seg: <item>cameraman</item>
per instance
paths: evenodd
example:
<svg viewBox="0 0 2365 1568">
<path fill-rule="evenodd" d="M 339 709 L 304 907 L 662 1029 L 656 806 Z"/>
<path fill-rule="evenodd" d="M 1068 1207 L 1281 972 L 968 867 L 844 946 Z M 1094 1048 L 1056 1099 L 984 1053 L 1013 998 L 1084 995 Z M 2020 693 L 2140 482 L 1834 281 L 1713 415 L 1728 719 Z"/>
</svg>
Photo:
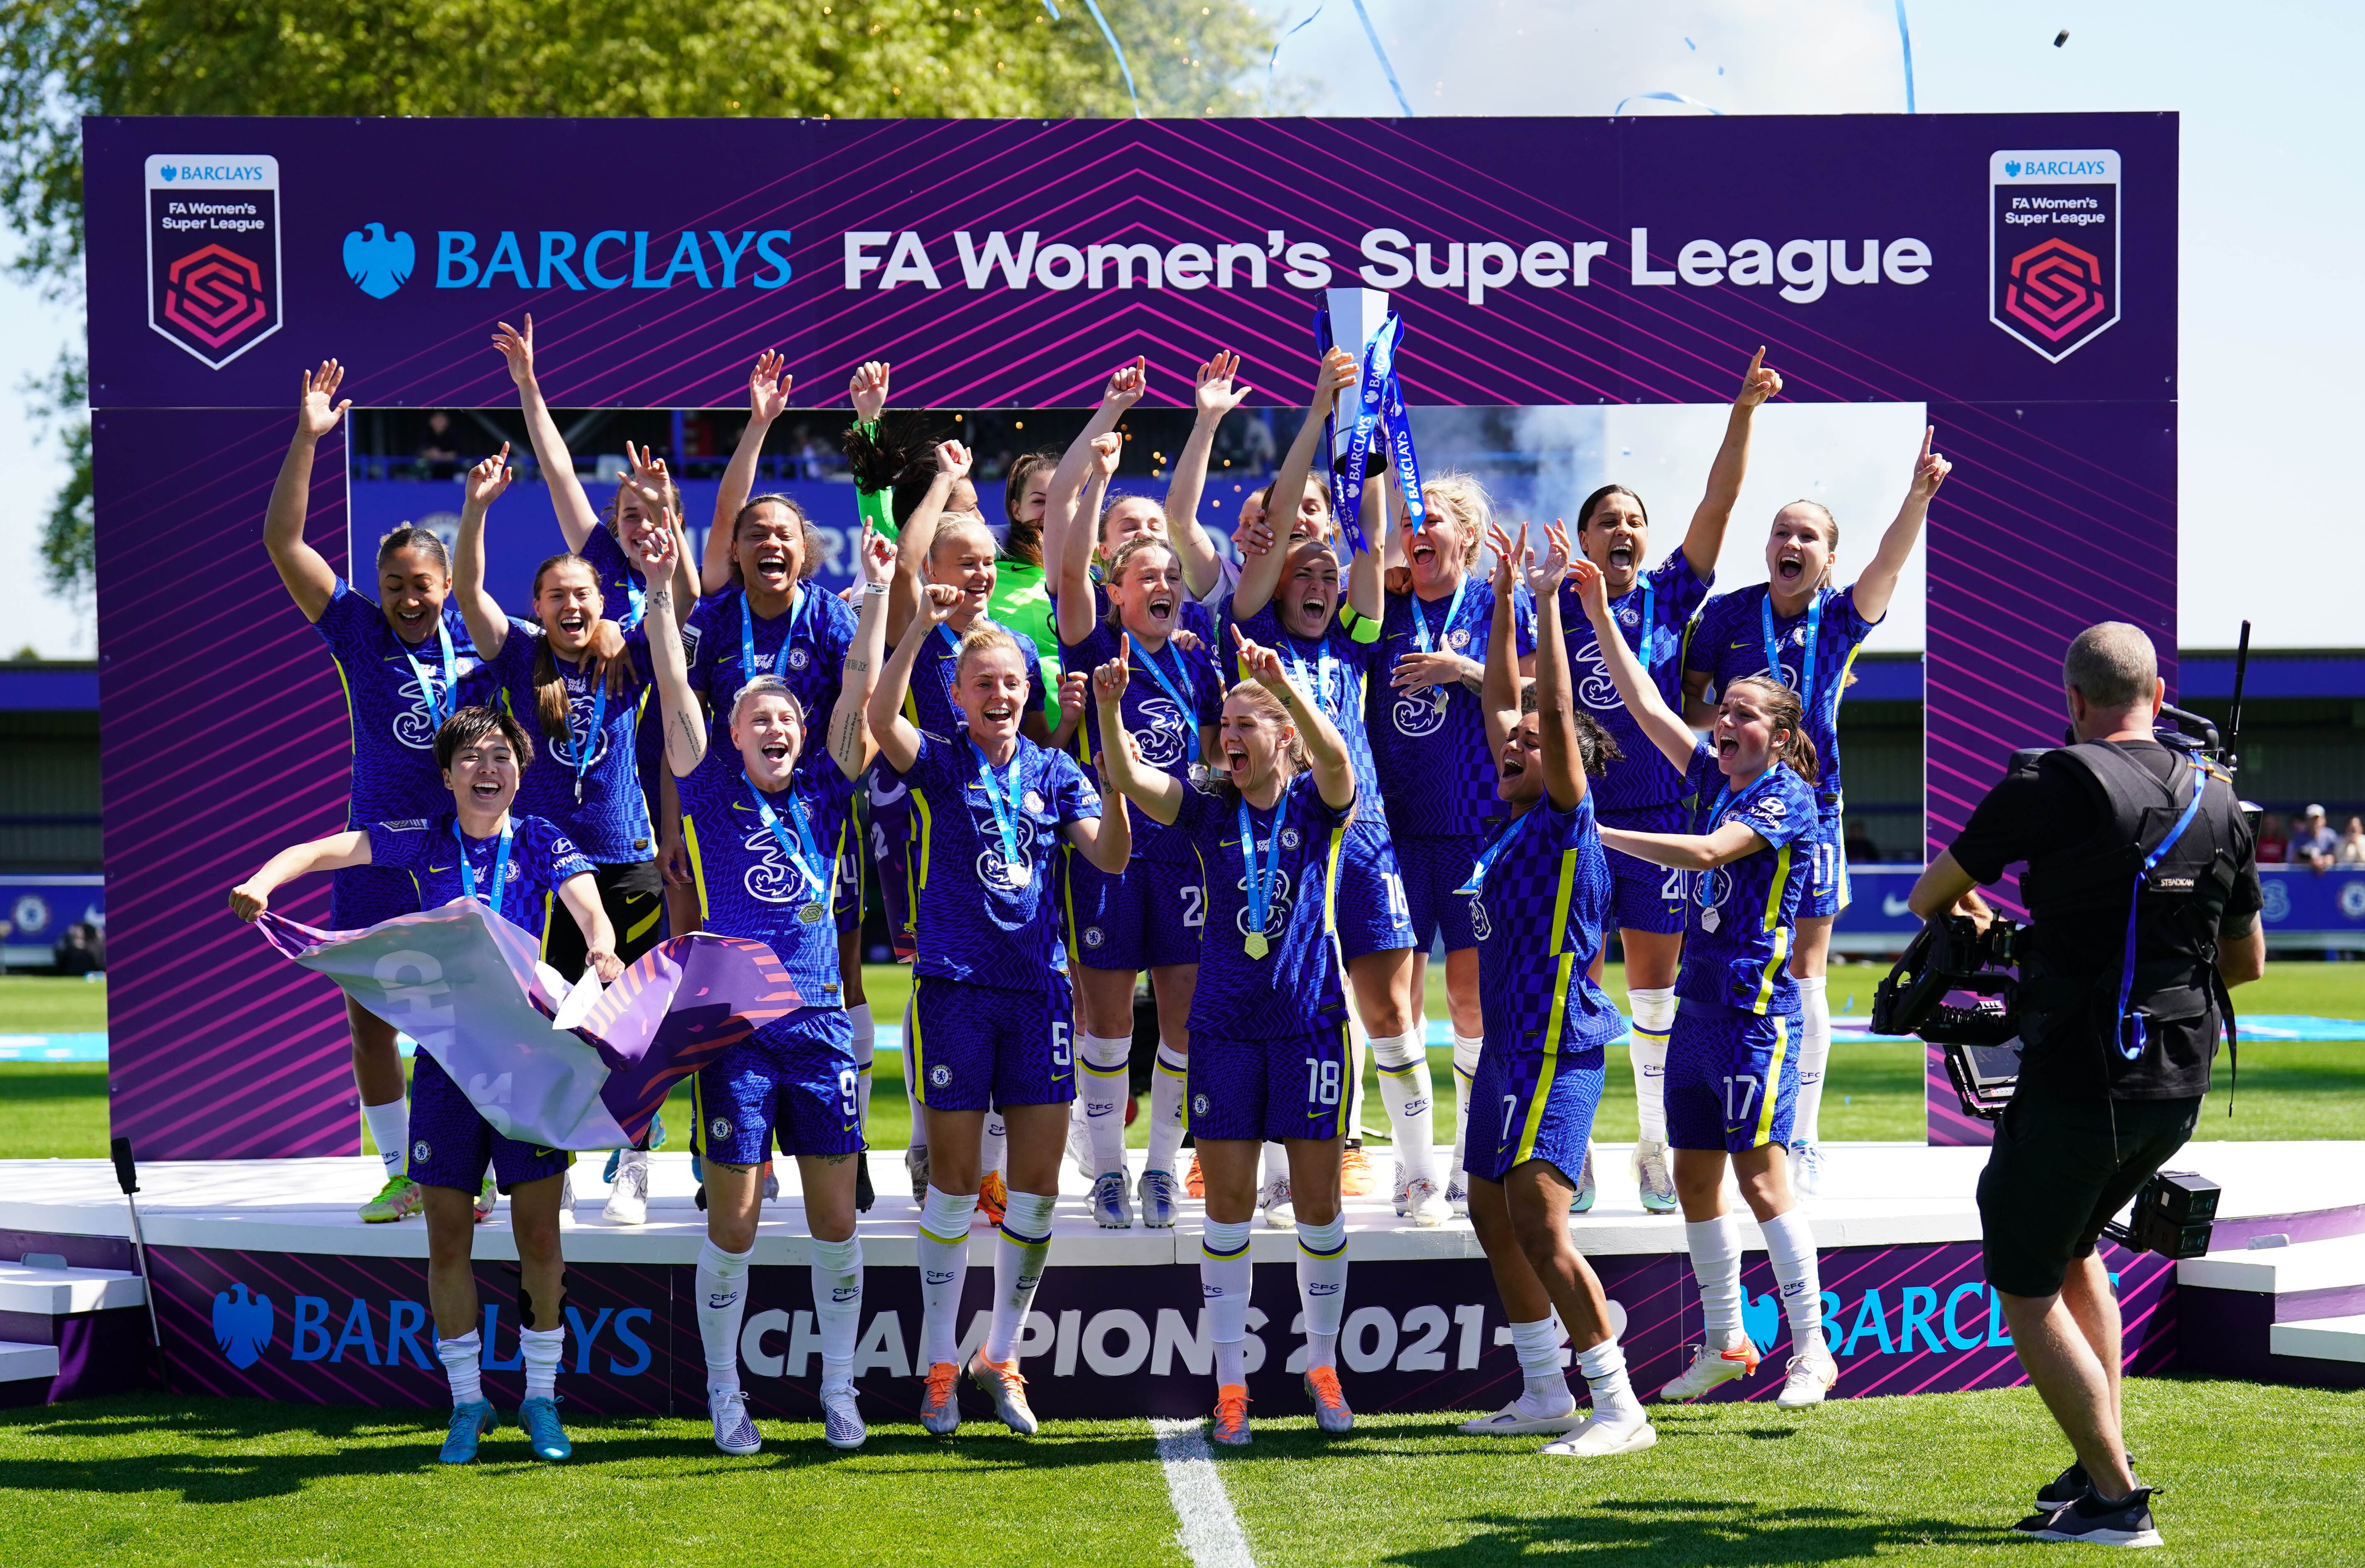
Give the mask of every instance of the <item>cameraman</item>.
<svg viewBox="0 0 2365 1568">
<path fill-rule="evenodd" d="M 2123 1439 L 2121 1319 L 2106 1271 L 2094 1250 L 2102 1228 L 2192 1134 L 2225 1020 L 2225 991 L 2263 973 L 2265 950 L 2252 833 L 2226 777 L 2154 737 L 2163 697 L 2153 644 L 2135 626 L 2108 622 L 2085 629 L 2069 644 L 2063 677 L 2075 745 L 2016 755 L 2007 777 L 1978 804 L 1963 832 L 1918 880 L 1909 902 L 1924 918 L 1951 910 L 1986 924 L 1990 911 L 1973 889 L 2025 860 L 2020 890 L 2031 914 L 2021 967 L 2023 1065 L 1978 1186 L 1986 1272 L 2010 1326 L 2020 1361 L 2071 1443 L 2079 1462 L 2037 1495 L 2040 1512 L 2018 1527 L 2044 1539 L 2155 1546 L 2159 1540 Z M 2138 900 L 2134 890 L 2146 858 L 2162 845 Z"/>
</svg>

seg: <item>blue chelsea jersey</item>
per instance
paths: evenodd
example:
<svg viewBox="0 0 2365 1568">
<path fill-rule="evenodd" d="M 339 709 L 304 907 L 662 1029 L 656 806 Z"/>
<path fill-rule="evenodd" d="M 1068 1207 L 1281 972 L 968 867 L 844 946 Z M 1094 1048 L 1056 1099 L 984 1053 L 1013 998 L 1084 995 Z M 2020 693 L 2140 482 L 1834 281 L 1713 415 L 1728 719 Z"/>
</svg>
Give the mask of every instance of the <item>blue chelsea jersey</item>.
<svg viewBox="0 0 2365 1568">
<path fill-rule="evenodd" d="M 1601 654 L 1593 627 L 1573 584 L 1560 589 L 1562 621 L 1576 700 L 1608 732 L 1622 755 L 1591 786 L 1601 810 L 1613 812 L 1663 805 L 1682 798 L 1684 776 L 1662 754 L 1624 705 Z M 1709 581 L 1695 574 L 1680 548 L 1642 576 L 1634 588 L 1610 603 L 1611 615 L 1626 643 L 1635 652 L 1661 699 L 1677 714 L 1683 708 L 1682 678 L 1686 639 L 1694 615 L 1707 597 Z"/>
<path fill-rule="evenodd" d="M 1145 764 L 1187 783 L 1190 767 L 1202 760 L 1202 738 L 1211 734 L 1221 715 L 1224 684 L 1207 646 L 1188 652 L 1171 640 L 1154 655 L 1137 647 L 1131 654 L 1132 676 L 1119 709 Z M 1133 858 L 1171 863 L 1193 860 L 1193 847 L 1173 830 L 1137 812 L 1133 817 Z M 1063 669 L 1089 673 L 1115 657 L 1129 635 L 1101 620 L 1083 642 L 1063 644 L 1060 655 Z M 1085 720 L 1076 734 L 1081 761 L 1095 767 L 1103 745 L 1097 700 L 1088 702 Z"/>
<path fill-rule="evenodd" d="M 1339 730 L 1354 770 L 1357 787 L 1356 821 L 1385 829 L 1387 815 L 1367 720 L 1371 692 L 1382 671 L 1381 624 L 1357 616 L 1344 604 L 1319 638 L 1305 639 L 1285 629 L 1275 602 L 1243 621 L 1235 621 L 1228 598 L 1224 604 L 1222 642 L 1229 672 L 1237 678 L 1237 651 L 1228 629 L 1236 624 L 1243 636 L 1275 650 L 1293 682 L 1308 694 Z"/>
<path fill-rule="evenodd" d="M 1788 1014 L 1798 1008 L 1798 992 L 1788 967 L 1800 900 L 1810 868 L 1805 858 L 1817 836 L 1820 811 L 1811 788 L 1788 766 L 1777 762 L 1746 788 L 1732 792 L 1711 745 L 1698 747 L 1685 782 L 1697 796 L 1693 832 L 1705 836 L 1728 822 L 1741 822 L 1765 840 L 1765 846 L 1722 867 L 1693 875 L 1677 991 L 1679 997 L 1767 1015 Z"/>
<path fill-rule="evenodd" d="M 1194 1040 L 1268 1039 L 1308 1033 L 1343 1021 L 1344 1002 L 1334 931 L 1335 874 L 1339 843 L 1354 812 L 1328 804 L 1309 770 L 1294 774 L 1271 811 L 1248 807 L 1249 839 L 1239 832 L 1241 800 L 1235 790 L 1185 788 L 1175 828 L 1195 849 L 1205 877 L 1205 919 L 1189 1025 Z M 1260 929 L 1250 908 L 1250 853 L 1259 885 L 1266 890 L 1262 925 L 1266 953 L 1258 958 L 1248 951 L 1250 935 Z"/>
<path fill-rule="evenodd" d="M 456 831 L 456 814 L 449 808 L 433 817 L 383 821 L 368 824 L 373 866 L 409 874 L 421 910 L 439 908 L 473 890 L 499 913 L 533 937 L 544 937 L 551 918 L 573 918 L 566 911 L 555 909 L 555 893 L 571 877 L 593 873 L 594 868 L 556 824 L 538 816 L 511 812 L 509 853 L 504 858 L 499 834 L 478 840 Z M 498 874 L 502 883 L 498 900 L 489 897 Z"/>
<path fill-rule="evenodd" d="M 1457 681 L 1434 688 L 1396 689 L 1390 679 L 1402 658 L 1424 651 L 1449 651 L 1485 663 L 1495 601 L 1492 585 L 1474 571 L 1465 574 L 1459 595 L 1428 602 L 1410 593 L 1389 594 L 1382 624 L 1378 666 L 1366 700 L 1366 720 L 1379 778 L 1387 797 L 1389 827 L 1397 836 L 1475 836 L 1498 808 L 1495 759 L 1478 695 Z M 1533 605 L 1523 586 L 1514 592 L 1514 651 L 1523 656 L 1534 651 Z"/>
<path fill-rule="evenodd" d="M 446 676 L 441 637 L 432 634 L 415 647 L 397 636 L 379 605 L 340 577 L 316 626 L 336 666 L 348 704 L 352 758 L 348 828 L 358 828 L 376 821 L 431 817 L 452 804 L 434 756 L 434 737 L 442 721 L 472 699 L 480 661 L 458 609 L 446 604 L 441 629 L 451 636 L 454 665 Z"/>
<path fill-rule="evenodd" d="M 1836 733 L 1837 714 L 1855 657 L 1877 623 L 1856 611 L 1853 587 L 1844 590 L 1819 589 L 1808 610 L 1796 618 L 1771 616 L 1782 682 L 1802 695 L 1804 730 L 1816 747 L 1818 779 L 1814 793 L 1824 808 L 1837 808 L 1842 797 L 1841 761 Z M 1733 679 L 1769 673 L 1765 635 L 1769 586 L 1759 584 L 1709 599 L 1702 611 L 1687 653 L 1686 667 L 1709 673 L 1710 694 L 1718 694 Z M 1810 685 L 1800 686 L 1802 659 Z M 1807 656 L 1811 633 L 1812 655 Z"/>
<path fill-rule="evenodd" d="M 793 770 L 789 790 L 763 795 L 749 781 L 741 755 L 730 747 L 711 747 L 697 769 L 676 780 L 705 930 L 763 942 L 771 949 L 799 994 L 801 1007 L 840 1006 L 843 1002 L 835 905 L 838 876 L 857 833 L 852 805 L 858 788 L 826 754 Z M 769 806 L 779 833 L 765 821 L 762 807 Z M 802 808 L 804 832 L 800 834 L 797 808 Z"/>
<path fill-rule="evenodd" d="M 1558 811 L 1546 798 L 1504 825 L 1494 842 L 1500 846 L 1471 905 L 1471 923 L 1479 945 L 1481 997 L 1487 1045 L 1500 1051 L 1532 1054 L 1551 1050 L 1570 1054 L 1575 1065 L 1597 1065 L 1602 1048 L 1623 1030 L 1625 1022 L 1590 972 L 1610 918 L 1610 876 L 1589 791 L 1568 812 Z"/>
<path fill-rule="evenodd" d="M 623 633 L 626 671 L 612 686 L 593 669 L 592 663 L 553 656 L 552 666 L 565 686 L 569 712 L 564 732 L 544 733 L 533 672 L 545 633 L 539 623 L 512 618 L 502 648 L 487 667 L 509 710 L 528 737 L 533 758 L 521 774 L 515 808 L 556 823 L 593 861 L 606 866 L 638 863 L 655 857 L 651 823 L 636 759 L 635 724 L 654 678 L 644 629 L 635 628 Z"/>
<path fill-rule="evenodd" d="M 840 693 L 846 662 L 859 618 L 854 607 L 809 581 L 798 584 L 788 610 L 768 621 L 750 611 L 743 622 L 744 589 L 735 585 L 701 600 L 684 626 L 683 639 L 691 686 L 706 704 L 712 737 L 728 750 L 728 728 L 734 699 L 749 679 L 767 673 L 780 677 L 802 707 L 808 734 L 824 733 Z M 743 624 L 755 657 L 749 668 L 742 639 Z"/>
</svg>

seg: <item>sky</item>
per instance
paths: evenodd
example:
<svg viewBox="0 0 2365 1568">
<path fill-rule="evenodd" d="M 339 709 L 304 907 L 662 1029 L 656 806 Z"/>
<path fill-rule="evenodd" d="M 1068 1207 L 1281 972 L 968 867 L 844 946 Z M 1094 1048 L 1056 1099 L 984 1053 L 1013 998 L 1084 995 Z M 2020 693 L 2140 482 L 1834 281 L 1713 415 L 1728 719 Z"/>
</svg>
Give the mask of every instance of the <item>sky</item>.
<svg viewBox="0 0 2365 1568">
<path fill-rule="evenodd" d="M 2344 584 L 2365 580 L 2365 519 L 2338 454 L 2354 450 L 2355 366 L 2365 362 L 2365 138 L 2351 109 L 2353 63 L 2365 56 L 2365 6 L 2269 3 L 2238 7 L 2181 0 L 1908 0 L 1916 109 L 1925 113 L 2178 109 L 2182 114 L 2180 363 L 2180 643 L 2187 648 L 2229 647 L 2244 617 L 2261 646 L 2355 646 L 2362 642 Z M 1365 7 L 1417 115 L 1606 115 L 1632 94 L 1672 91 L 1731 113 L 1903 113 L 1907 81 L 1894 0 L 1545 4 L 1536 0 L 1365 0 Z M 20 504 L 0 519 L 0 657 L 29 644 L 50 656 L 91 656 L 88 616 L 42 592 L 34 543 L 61 465 L 22 415 L 18 383 L 48 366 L 79 324 L 79 310 L 0 279 L 0 454 Z M 1914 411 L 1776 409 L 1766 411 L 1739 520 L 1771 512 L 1760 496 L 1840 495 L 1840 514 L 1885 523 L 1897 486 L 1878 462 Z M 1284 39 L 1275 70 L 1306 93 L 1308 112 L 1359 116 L 1401 112 L 1349 0 L 1252 0 L 1286 27 L 1314 18 Z M 1610 442 L 1678 504 L 1657 508 L 1671 548 L 1715 442 L 1714 410 L 1640 409 L 1566 436 Z M 1902 585 L 1888 646 L 1920 646 L 1920 584 Z M 1755 531 L 1737 525 L 1724 558 L 1727 572 L 1749 572 Z M 1629 113 L 1704 113 L 1681 104 L 1642 99 Z"/>
</svg>

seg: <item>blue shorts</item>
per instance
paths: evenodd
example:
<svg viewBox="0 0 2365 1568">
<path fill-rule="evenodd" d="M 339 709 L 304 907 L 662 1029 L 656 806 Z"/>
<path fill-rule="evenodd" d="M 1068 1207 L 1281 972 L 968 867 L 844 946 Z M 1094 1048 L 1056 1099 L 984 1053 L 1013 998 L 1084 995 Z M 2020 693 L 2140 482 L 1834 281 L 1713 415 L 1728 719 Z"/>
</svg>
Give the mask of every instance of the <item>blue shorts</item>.
<svg viewBox="0 0 2365 1568">
<path fill-rule="evenodd" d="M 1479 834 L 1444 836 L 1397 836 L 1393 845 L 1403 881 L 1413 946 L 1425 954 L 1440 935 L 1447 953 L 1477 946 L 1470 915 L 1473 895 L 1456 891 L 1468 881 L 1485 840 Z"/>
<path fill-rule="evenodd" d="M 1351 1096 L 1344 1092 L 1351 1071 L 1348 1029 L 1343 1022 L 1304 1034 L 1266 1039 L 1194 1041 L 1187 1078 L 1187 1126 L 1194 1139 L 1268 1141 L 1284 1139 L 1329 1140 L 1342 1136 Z"/>
<path fill-rule="evenodd" d="M 856 935 L 852 945 L 858 952 L 860 929 L 864 913 L 865 831 L 860 811 L 862 798 L 858 791 L 851 804 L 835 871 L 836 886 L 834 906 L 836 931 Z M 820 760 L 822 766 L 835 766 L 826 756 Z"/>
<path fill-rule="evenodd" d="M 397 916 L 420 911 L 419 890 L 409 872 L 377 866 L 364 866 L 341 868 L 332 874 L 330 926 L 342 931 L 364 929 Z"/>
<path fill-rule="evenodd" d="M 1664 1092 L 1669 1147 L 1740 1152 L 1773 1144 L 1789 1146 L 1798 1090 L 1798 1047 L 1803 1026 L 1799 1014 L 1765 1015 L 1683 999 L 1679 1002 L 1669 1042 Z"/>
<path fill-rule="evenodd" d="M 1384 823 L 1357 821 L 1341 835 L 1335 874 L 1334 913 L 1337 935 L 1343 959 L 1351 962 L 1371 953 L 1413 947 L 1414 935 L 1397 858 Z"/>
<path fill-rule="evenodd" d="M 1130 972 L 1166 966 L 1198 963 L 1205 913 L 1205 879 L 1198 862 L 1131 859 L 1123 874 L 1113 877 L 1098 869 L 1080 852 L 1065 856 L 1072 958 L 1088 967 Z"/>
<path fill-rule="evenodd" d="M 420 1184 L 455 1189 L 472 1194 L 479 1192 L 488 1162 L 500 1193 L 566 1171 L 572 1162 L 572 1154 L 513 1140 L 498 1133 L 435 1059 L 423 1050 L 416 1054 L 409 1096 L 408 1176 Z"/>
<path fill-rule="evenodd" d="M 1552 1164 L 1573 1186 L 1581 1176 L 1591 1130 L 1607 1077 L 1603 1045 L 1572 1050 L 1565 1047 L 1548 1060 L 1541 1051 L 1501 1048 L 1490 1040 L 1483 1050 L 1468 1094 L 1473 1118 L 1463 1167 L 1470 1174 L 1499 1184 L 1516 1166 L 1539 1159 Z"/>
<path fill-rule="evenodd" d="M 1808 879 L 1801 892 L 1799 918 L 1835 917 L 1851 901 L 1844 839 L 1844 827 L 1840 808 L 1835 804 L 1826 804 L 1810 851 Z"/>
<path fill-rule="evenodd" d="M 693 1149 L 704 1159 L 726 1165 L 758 1165 L 771 1157 L 776 1135 L 779 1152 L 790 1156 L 850 1155 L 864 1148 L 858 1115 L 858 1074 L 853 1053 L 851 1023 L 841 1007 L 814 1007 L 797 1010 L 767 1025 L 701 1070 L 693 1079 Z"/>
<path fill-rule="evenodd" d="M 1070 983 L 1067 975 L 1053 971 L 1037 990 L 1003 989 L 923 974 L 914 976 L 910 1045 L 917 1097 L 931 1109 L 959 1111 L 1072 1102 L 1076 1096 Z"/>
<path fill-rule="evenodd" d="M 1688 884 L 1687 874 L 1604 847 L 1612 882 L 1612 923 L 1618 929 L 1674 935 L 1684 931 Z M 1687 814 L 1680 801 L 1650 806 L 1599 811 L 1600 826 L 1646 833 L 1680 834 L 1687 831 Z"/>
<path fill-rule="evenodd" d="M 874 774 L 870 790 L 869 838 L 871 858 L 876 868 L 887 927 L 897 962 L 910 963 L 916 950 L 911 878 L 910 815 L 902 792 L 882 802 Z"/>
</svg>

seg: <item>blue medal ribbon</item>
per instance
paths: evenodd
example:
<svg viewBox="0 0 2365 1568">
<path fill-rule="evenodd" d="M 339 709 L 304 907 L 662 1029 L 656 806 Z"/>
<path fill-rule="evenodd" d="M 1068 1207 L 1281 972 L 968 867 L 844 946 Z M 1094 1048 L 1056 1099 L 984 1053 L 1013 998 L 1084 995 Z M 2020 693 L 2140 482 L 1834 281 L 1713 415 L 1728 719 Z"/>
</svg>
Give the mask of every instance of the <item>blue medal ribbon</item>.
<svg viewBox="0 0 2365 1568">
<path fill-rule="evenodd" d="M 583 661 L 583 666 L 592 684 L 593 706 L 589 724 L 579 741 L 574 730 L 571 697 L 569 701 L 568 726 L 569 756 L 565 758 L 576 774 L 575 799 L 577 805 L 582 802 L 585 778 L 593 759 L 595 745 L 603 730 L 608 694 L 608 683 L 604 671 L 594 668 L 588 658 Z"/>
<path fill-rule="evenodd" d="M 779 674 L 786 679 L 787 655 L 797 635 L 801 620 L 810 619 L 811 596 L 804 593 L 801 585 L 792 585 L 788 617 L 789 623 L 780 644 L 769 660 L 761 665 L 757 663 L 754 646 L 753 618 L 745 587 L 739 602 L 742 663 L 742 685 L 762 674 Z"/>
<path fill-rule="evenodd" d="M 1824 599 L 1821 590 L 1817 590 L 1807 610 L 1799 680 L 1796 687 L 1800 700 L 1803 723 L 1813 717 L 1814 661 Z M 1766 597 L 1761 600 L 1761 627 L 1769 673 L 1778 683 L 1785 680 L 1774 620 L 1770 586 Z"/>
<path fill-rule="evenodd" d="M 743 778 L 747 784 L 758 816 L 813 893 L 800 911 L 800 920 L 816 924 L 826 909 L 823 902 L 826 886 L 816 868 L 823 860 L 805 806 L 791 784 L 786 794 L 796 834 L 793 843 L 773 805 L 743 767 Z"/>
<path fill-rule="evenodd" d="M 1512 820 L 1482 852 L 1464 883 L 1453 890 L 1458 895 L 1475 895 L 1481 891 L 1485 878 L 1493 867 L 1525 831 L 1542 805 L 1539 803 Z"/>
<path fill-rule="evenodd" d="M 1373 437 L 1384 412 L 1387 420 L 1389 456 L 1395 466 L 1408 526 L 1418 529 L 1425 519 L 1419 471 L 1394 358 L 1405 332 L 1399 315 L 1391 311 L 1372 342 L 1356 349 L 1362 371 L 1356 411 L 1343 459 L 1337 456 L 1335 409 L 1325 416 L 1323 447 L 1326 456 L 1345 464 L 1339 473 L 1334 513 L 1353 552 L 1372 549 L 1362 527 L 1361 517 L 1364 477 Z M 1317 355 L 1337 345 L 1326 308 L 1317 308 L 1315 322 Z"/>
<path fill-rule="evenodd" d="M 1007 875 L 1014 888 L 1025 888 L 1032 881 L 1032 865 L 1021 858 L 1016 828 L 1017 817 L 1023 804 L 1022 753 L 1014 747 L 1008 768 L 1006 787 L 997 776 L 992 764 L 971 736 L 963 737 L 976 762 L 979 781 L 988 800 L 1002 844 Z"/>
<path fill-rule="evenodd" d="M 1237 817 L 1244 869 L 1247 909 L 1251 928 L 1243 944 L 1250 958 L 1262 958 L 1270 950 L 1270 939 L 1265 933 L 1277 879 L 1282 825 L 1287 797 L 1285 785 L 1283 794 L 1276 801 L 1262 867 L 1259 865 L 1250 809 L 1244 794 L 1236 802 Z"/>
<path fill-rule="evenodd" d="M 1407 605 L 1413 638 L 1419 652 L 1427 654 L 1434 650 L 1422 603 L 1418 593 L 1408 596 Z M 1437 635 L 1440 643 L 1450 633 L 1469 585 L 1471 574 L 1465 570 L 1448 606 Z M 1436 704 L 1441 708 L 1451 695 L 1445 687 L 1436 686 L 1431 688 Z"/>
<path fill-rule="evenodd" d="M 1136 663 L 1147 669 L 1161 690 L 1174 702 L 1180 711 L 1188 734 L 1188 745 L 1183 761 L 1185 767 L 1199 759 L 1201 747 L 1199 719 L 1195 710 L 1195 678 L 1178 649 L 1176 655 L 1184 686 L 1179 689 L 1159 665 L 1149 650 L 1128 631 L 1126 634 Z"/>
<path fill-rule="evenodd" d="M 421 664 L 409 645 L 397 639 L 422 691 L 432 726 L 438 730 L 456 708 L 456 663 L 454 647 L 448 623 L 439 614 L 437 626 L 443 687 L 441 698 L 429 669 Z"/>
<path fill-rule="evenodd" d="M 498 914 L 506 891 L 514 823 L 505 820 L 501 831 L 492 875 L 491 895 L 484 900 Z M 470 846 L 454 818 L 451 825 L 451 832 L 459 849 L 459 868 L 464 895 L 472 900 L 479 897 L 473 869 L 469 857 Z"/>
<path fill-rule="evenodd" d="M 1327 639 L 1314 663 L 1313 674 L 1309 675 L 1307 662 L 1292 638 L 1286 644 L 1298 685 L 1308 692 L 1326 712 L 1335 718 L 1346 704 L 1343 688 L 1339 695 L 1339 710 L 1331 709 L 1331 670 L 1339 662 L 1327 649 Z"/>
<path fill-rule="evenodd" d="M 1641 635 L 1638 651 L 1646 678 L 1655 680 L 1653 671 L 1656 628 L 1654 613 L 1654 582 L 1646 574 L 1642 580 Z"/>
</svg>

